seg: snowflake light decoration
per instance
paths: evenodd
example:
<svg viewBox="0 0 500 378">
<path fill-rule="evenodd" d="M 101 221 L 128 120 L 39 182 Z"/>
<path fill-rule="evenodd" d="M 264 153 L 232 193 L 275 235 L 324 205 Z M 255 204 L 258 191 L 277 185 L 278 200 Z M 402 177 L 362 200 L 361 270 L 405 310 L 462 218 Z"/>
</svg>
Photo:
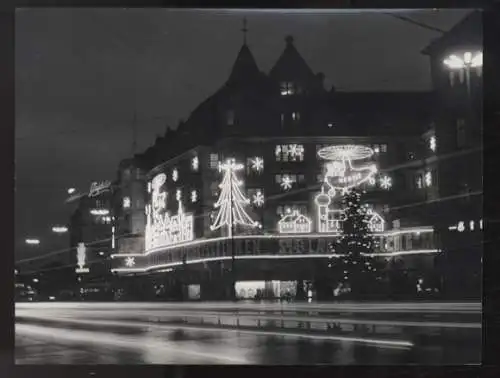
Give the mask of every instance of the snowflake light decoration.
<svg viewBox="0 0 500 378">
<path fill-rule="evenodd" d="M 251 166 L 253 170 L 257 172 L 261 172 L 263 170 L 264 166 L 264 161 L 262 157 L 255 157 L 255 158 L 251 160 Z"/>
<path fill-rule="evenodd" d="M 256 192 L 257 193 L 253 195 L 253 204 L 259 207 L 261 207 L 264 203 L 264 196 L 263 194 L 260 190 Z"/>
<path fill-rule="evenodd" d="M 133 257 L 127 257 L 125 263 L 125 264 L 127 267 L 131 267 L 135 266 L 135 258 Z"/>
<path fill-rule="evenodd" d="M 302 160 L 304 156 L 304 149 L 303 145 L 299 144 L 292 144 L 290 145 L 289 146 L 289 153 L 293 156 L 299 158 L 299 160 Z"/>
<path fill-rule="evenodd" d="M 175 183 L 178 179 L 178 172 L 177 168 L 174 168 L 172 172 L 172 179 Z"/>
<path fill-rule="evenodd" d="M 292 181 L 291 177 L 286 175 L 285 177 L 284 175 L 280 184 L 283 190 L 288 190 L 292 188 L 293 181 Z"/>
<path fill-rule="evenodd" d="M 383 176 L 380 180 L 380 186 L 384 189 L 390 189 L 392 186 L 392 179 L 388 176 Z"/>
<path fill-rule="evenodd" d="M 194 204 L 196 202 L 198 198 L 197 197 L 197 192 L 196 190 L 192 190 L 191 195 L 191 200 Z"/>
</svg>

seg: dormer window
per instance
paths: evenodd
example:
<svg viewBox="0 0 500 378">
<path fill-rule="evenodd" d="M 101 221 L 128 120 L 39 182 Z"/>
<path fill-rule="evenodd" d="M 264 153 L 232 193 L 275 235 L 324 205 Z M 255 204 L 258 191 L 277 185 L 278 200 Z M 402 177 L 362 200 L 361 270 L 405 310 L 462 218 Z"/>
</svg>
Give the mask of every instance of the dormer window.
<svg viewBox="0 0 500 378">
<path fill-rule="evenodd" d="M 292 82 L 282 82 L 281 85 L 281 95 L 284 96 L 291 95 L 295 94 L 295 90 L 294 85 Z"/>
<path fill-rule="evenodd" d="M 226 113 L 226 121 L 227 125 L 232 126 L 234 125 L 235 117 L 235 115 L 234 110 L 228 110 Z"/>
</svg>

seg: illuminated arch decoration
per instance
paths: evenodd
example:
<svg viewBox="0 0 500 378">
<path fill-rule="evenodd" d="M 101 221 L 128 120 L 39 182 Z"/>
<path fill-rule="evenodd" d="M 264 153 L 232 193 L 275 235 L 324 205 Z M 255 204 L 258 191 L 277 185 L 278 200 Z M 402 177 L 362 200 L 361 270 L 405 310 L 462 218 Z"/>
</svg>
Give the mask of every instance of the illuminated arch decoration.
<svg viewBox="0 0 500 378">
<path fill-rule="evenodd" d="M 324 183 L 319 194 L 315 198 L 315 202 L 317 209 L 317 228 L 319 233 L 340 233 L 342 221 L 346 218 L 342 209 L 337 209 L 333 207 L 333 198 L 338 194 L 342 194 L 346 192 L 351 188 L 358 186 L 366 182 L 372 185 L 375 184 L 375 175 L 377 172 L 377 167 L 374 163 L 355 165 L 353 161 L 363 160 L 373 156 L 374 152 L 370 147 L 359 145 L 337 145 L 324 147 L 318 151 L 318 156 L 327 162 L 325 166 L 326 169 L 324 179 Z M 370 222 L 372 222 L 370 226 L 373 230 L 383 229 L 385 222 L 377 213 L 373 213 Z"/>
<path fill-rule="evenodd" d="M 226 225 L 228 232 L 228 236 L 232 237 L 232 226 L 239 225 L 250 227 L 258 227 L 259 223 L 253 220 L 245 210 L 244 207 L 250 203 L 250 199 L 246 198 L 240 189 L 242 182 L 236 177 L 236 172 L 244 168 L 242 164 L 236 164 L 235 159 L 229 159 L 224 163 L 219 165 L 219 170 L 224 175 L 220 185 L 221 191 L 219 198 L 214 207 L 218 210 L 213 223 L 210 227 L 212 231 L 216 230 Z"/>
<path fill-rule="evenodd" d="M 159 174 L 152 180 L 151 187 L 151 204 L 147 205 L 145 210 L 146 216 L 145 241 L 145 249 L 147 250 L 159 247 L 165 247 L 193 240 L 194 239 L 193 224 L 193 215 L 184 213 L 181 201 L 181 196 L 177 194 L 178 207 L 178 211 L 176 215 L 170 216 L 169 212 L 165 211 L 166 205 L 167 193 L 161 189 L 166 180 L 166 174 Z"/>
<path fill-rule="evenodd" d="M 280 234 L 295 234 L 310 233 L 312 229 L 312 221 L 307 217 L 303 215 L 297 210 L 296 210 L 291 213 L 284 215 L 278 223 L 278 229 Z"/>
</svg>

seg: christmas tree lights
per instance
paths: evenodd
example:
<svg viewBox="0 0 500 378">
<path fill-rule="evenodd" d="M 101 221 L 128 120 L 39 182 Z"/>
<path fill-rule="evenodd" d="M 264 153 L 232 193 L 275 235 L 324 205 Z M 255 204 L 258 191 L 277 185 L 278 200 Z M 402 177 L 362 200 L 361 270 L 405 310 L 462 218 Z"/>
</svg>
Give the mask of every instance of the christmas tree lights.
<svg viewBox="0 0 500 378">
<path fill-rule="evenodd" d="M 219 198 L 214 206 L 218 211 L 210 230 L 216 230 L 224 226 L 227 227 L 229 237 L 232 237 L 232 230 L 233 226 L 238 225 L 250 227 L 257 227 L 258 223 L 253 220 L 246 211 L 244 207 L 250 203 L 250 199 L 246 198 L 240 189 L 242 182 L 236 177 L 236 172 L 244 168 L 242 164 L 236 164 L 234 159 L 230 159 L 223 164 L 219 164 L 219 169 L 223 174 L 223 178 L 220 185 L 221 191 Z"/>
</svg>

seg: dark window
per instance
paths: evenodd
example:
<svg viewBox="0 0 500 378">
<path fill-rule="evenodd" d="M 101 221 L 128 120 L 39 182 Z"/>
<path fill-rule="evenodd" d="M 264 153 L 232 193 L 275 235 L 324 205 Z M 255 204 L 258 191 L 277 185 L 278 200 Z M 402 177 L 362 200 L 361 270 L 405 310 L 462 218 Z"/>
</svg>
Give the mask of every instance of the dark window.
<svg viewBox="0 0 500 378">
<path fill-rule="evenodd" d="M 234 110 L 228 110 L 226 113 L 226 119 L 227 125 L 231 126 L 234 125 L 235 119 L 235 115 Z"/>
<path fill-rule="evenodd" d="M 464 146 L 466 142 L 466 129 L 465 120 L 463 119 L 458 119 L 456 123 L 456 137 L 457 147 L 459 148 Z"/>
</svg>

